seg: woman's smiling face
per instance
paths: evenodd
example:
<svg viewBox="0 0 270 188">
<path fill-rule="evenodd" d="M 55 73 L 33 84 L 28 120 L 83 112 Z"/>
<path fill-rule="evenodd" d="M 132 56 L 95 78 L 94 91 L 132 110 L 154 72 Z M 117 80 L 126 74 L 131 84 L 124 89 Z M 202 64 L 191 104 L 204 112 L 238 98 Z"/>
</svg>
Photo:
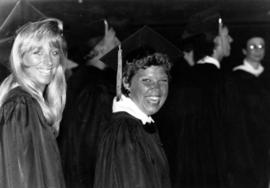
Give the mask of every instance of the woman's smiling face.
<svg viewBox="0 0 270 188">
<path fill-rule="evenodd" d="M 56 69 L 58 66 L 60 62 L 60 50 L 50 45 L 48 41 L 44 43 L 39 45 L 26 52 L 23 57 L 23 63 L 25 66 L 25 71 L 26 73 L 37 86 L 43 91 L 46 85 L 50 83 L 55 75 Z"/>
<path fill-rule="evenodd" d="M 133 101 L 144 113 L 148 115 L 152 115 L 159 111 L 159 110 L 163 105 L 167 97 L 168 93 L 169 81 L 168 76 L 162 66 L 151 66 L 145 69 L 139 69 L 137 73 L 132 77 L 131 82 L 130 84 L 126 83 L 124 83 L 125 88 L 130 91 L 129 97 L 133 100 Z"/>
</svg>

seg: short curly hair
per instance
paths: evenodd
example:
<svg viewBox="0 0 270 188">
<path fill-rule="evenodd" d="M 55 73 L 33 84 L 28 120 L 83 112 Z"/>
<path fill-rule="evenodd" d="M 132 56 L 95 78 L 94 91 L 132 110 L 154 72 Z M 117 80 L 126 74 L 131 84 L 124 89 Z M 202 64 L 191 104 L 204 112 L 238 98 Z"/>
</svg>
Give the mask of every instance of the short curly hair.
<svg viewBox="0 0 270 188">
<path fill-rule="evenodd" d="M 151 66 L 159 66 L 163 67 L 165 71 L 169 78 L 170 79 L 171 78 L 170 71 L 173 65 L 173 64 L 169 59 L 169 57 L 165 54 L 157 52 L 155 52 L 152 50 L 147 49 L 143 48 L 145 49 L 140 49 L 135 52 L 132 53 L 127 60 L 123 69 L 123 77 L 127 83 L 131 83 L 131 81 L 134 75 L 141 69 L 146 69 Z M 122 93 L 126 95 L 128 95 L 128 91 L 123 87 L 122 88 Z"/>
</svg>

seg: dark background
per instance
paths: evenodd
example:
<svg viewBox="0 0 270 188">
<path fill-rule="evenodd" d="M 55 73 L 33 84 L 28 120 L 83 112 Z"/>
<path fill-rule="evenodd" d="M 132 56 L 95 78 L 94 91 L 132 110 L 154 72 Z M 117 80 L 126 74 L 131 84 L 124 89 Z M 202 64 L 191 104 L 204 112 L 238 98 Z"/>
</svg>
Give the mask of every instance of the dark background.
<svg viewBox="0 0 270 188">
<path fill-rule="evenodd" d="M 221 14 L 225 24 L 229 27 L 231 36 L 234 38 L 231 57 L 226 59 L 228 63 L 229 67 L 239 63 L 242 57 L 242 53 L 240 48 L 240 44 L 245 38 L 244 36 L 252 33 L 264 37 L 266 41 L 266 49 L 265 66 L 268 66 L 267 61 L 269 58 L 270 21 L 270 0 L 176 0 L 123 0 L 97 0 L 99 1 L 84 0 L 80 3 L 74 0 L 29 0 L 29 2 L 40 11 L 47 16 L 56 17 L 64 21 L 66 36 L 71 50 L 76 49 L 81 42 L 85 42 L 89 35 L 89 30 L 91 30 L 91 23 L 96 20 L 106 18 L 111 26 L 113 26 L 120 40 L 124 39 L 137 29 L 144 25 L 148 25 L 160 33 L 165 37 L 177 45 L 184 27 L 191 15 L 212 7 L 217 7 L 221 10 Z M 0 24 L 2 24 L 14 6 L 16 2 L 15 0 L 0 0 Z M 21 17 L 27 17 L 27 11 L 21 10 Z"/>
</svg>

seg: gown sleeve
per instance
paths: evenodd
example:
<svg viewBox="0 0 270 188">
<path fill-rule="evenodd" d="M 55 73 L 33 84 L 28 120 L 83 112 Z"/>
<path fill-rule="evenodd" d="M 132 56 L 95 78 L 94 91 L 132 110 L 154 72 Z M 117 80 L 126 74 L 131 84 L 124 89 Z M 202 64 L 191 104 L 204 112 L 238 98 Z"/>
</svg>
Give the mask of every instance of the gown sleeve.
<svg viewBox="0 0 270 188">
<path fill-rule="evenodd" d="M 21 96 L 23 97 L 18 97 L 5 103 L 1 108 L 0 113 L 0 187 L 11 188 L 27 188 L 64 187 L 63 177 L 61 177 L 61 169 L 59 164 L 61 164 L 57 154 L 59 154 L 53 136 L 52 130 L 43 131 L 47 129 L 41 127 L 46 125 L 40 115 L 41 110 L 38 105 L 38 103 L 29 97 Z"/>
<path fill-rule="evenodd" d="M 108 130 L 104 136 L 100 146 L 100 152 L 96 168 L 95 187 L 96 188 L 159 188 L 163 187 L 162 182 L 163 177 L 159 174 L 165 170 L 160 168 L 162 160 L 158 160 L 160 153 L 156 152 L 154 155 L 150 148 L 156 147 L 150 142 L 146 141 L 135 122 L 131 119 L 122 120 L 112 121 L 112 128 Z M 164 174 L 164 179 L 166 178 Z"/>
</svg>

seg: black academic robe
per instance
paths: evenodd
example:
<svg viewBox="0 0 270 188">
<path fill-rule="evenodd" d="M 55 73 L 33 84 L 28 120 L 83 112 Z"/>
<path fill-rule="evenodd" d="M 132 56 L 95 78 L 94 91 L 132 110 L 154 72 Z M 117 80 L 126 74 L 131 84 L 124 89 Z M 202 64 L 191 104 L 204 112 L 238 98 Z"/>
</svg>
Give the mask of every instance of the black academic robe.
<svg viewBox="0 0 270 188">
<path fill-rule="evenodd" d="M 73 70 L 73 72 L 72 76 L 68 79 L 67 84 L 68 88 L 67 89 L 67 106 L 75 100 L 83 89 L 90 83 L 94 83 L 97 81 L 95 80 L 100 80 L 103 74 L 98 74 L 102 71 L 97 68 L 96 67 L 83 64 L 84 65 L 80 65 Z"/>
<path fill-rule="evenodd" d="M 192 92 L 191 85 L 192 71 L 193 67 L 190 66 L 183 60 L 174 65 L 174 67 L 171 72 L 171 76 L 170 85 L 169 89 L 168 96 L 165 103 L 161 109 L 157 113 L 153 115 L 154 118 L 158 124 L 160 136 L 164 147 L 165 152 L 167 156 L 170 167 L 171 175 L 172 182 L 175 182 L 177 178 L 176 173 L 178 158 L 176 154 L 176 151 L 178 140 L 179 135 L 182 129 L 182 123 L 179 123 L 180 119 L 179 118 L 193 110 L 193 106 L 190 105 L 194 99 L 193 94 L 196 92 Z M 185 90 L 185 92 L 182 91 Z"/>
<path fill-rule="evenodd" d="M 253 156 L 253 152 L 245 123 L 245 115 L 241 111 L 242 106 L 241 101 L 241 96 L 232 75 L 224 72 L 211 64 L 199 64 L 190 69 L 184 81 L 180 82 L 173 77 L 168 98 L 164 106 L 157 114 L 155 118 L 159 120 L 161 129 L 161 138 L 168 156 L 171 172 L 173 187 L 182 187 L 193 188 L 207 187 L 254 188 L 257 184 L 257 180 L 255 176 Z"/>
<path fill-rule="evenodd" d="M 112 102 L 115 95 L 114 78 L 110 78 L 112 73 L 106 70 L 102 71 L 94 67 L 88 67 L 84 70 L 79 71 L 85 73 L 81 76 L 78 75 L 70 80 L 76 85 L 69 85 L 69 89 L 78 88 L 70 91 L 67 100 L 68 105 L 66 106 L 61 124 L 60 133 L 58 141 L 62 159 L 64 172 L 66 180 L 67 187 L 74 188 L 89 188 L 93 187 L 94 176 L 98 144 L 100 137 L 107 125 L 112 113 Z M 80 83 L 84 83 L 80 86 L 76 86 Z M 83 78 L 84 74 L 88 76 Z"/>
<path fill-rule="evenodd" d="M 109 128 L 103 136 L 100 145 L 99 153 L 95 176 L 95 188 L 169 188 L 171 187 L 170 183 L 168 163 L 155 125 L 143 125 L 142 122 L 129 114 L 124 112 L 113 113 L 112 119 L 109 124 Z"/>
<path fill-rule="evenodd" d="M 270 166 L 269 159 L 270 140 L 269 142 L 270 134 L 270 118 L 269 114 L 270 108 L 270 94 L 263 80 L 263 75 L 258 77 L 255 76 L 245 71 L 241 70 L 238 70 L 233 72 L 234 83 L 238 89 L 239 95 L 239 99 L 241 106 L 237 109 L 239 114 L 241 113 L 244 118 L 245 123 L 250 144 L 252 152 L 250 156 L 254 167 L 255 177 L 257 181 L 255 187 L 268 187 L 270 171 L 269 164 Z"/>
<path fill-rule="evenodd" d="M 213 64 L 197 64 L 192 68 L 192 72 L 189 83 L 185 88 L 183 86 L 181 98 L 177 99 L 182 102 L 182 106 L 179 101 L 179 107 L 181 113 L 178 113 L 178 124 L 181 129 L 178 129 L 176 146 L 175 174 L 173 175 L 174 179 L 174 187 L 199 188 L 214 188 L 225 187 L 227 184 L 228 172 L 227 174 L 226 142 L 224 133 L 223 116 L 223 109 L 224 103 L 223 99 L 224 91 L 224 76 L 220 70 Z"/>
<path fill-rule="evenodd" d="M 50 187 L 55 188 L 65 188 L 64 177 L 62 171 L 60 156 L 53 129 L 50 124 L 46 121 L 40 106 L 36 100 L 29 94 L 19 87 L 18 87 L 10 91 L 5 101 L 0 110 L 0 188 L 46 188 Z"/>
</svg>

